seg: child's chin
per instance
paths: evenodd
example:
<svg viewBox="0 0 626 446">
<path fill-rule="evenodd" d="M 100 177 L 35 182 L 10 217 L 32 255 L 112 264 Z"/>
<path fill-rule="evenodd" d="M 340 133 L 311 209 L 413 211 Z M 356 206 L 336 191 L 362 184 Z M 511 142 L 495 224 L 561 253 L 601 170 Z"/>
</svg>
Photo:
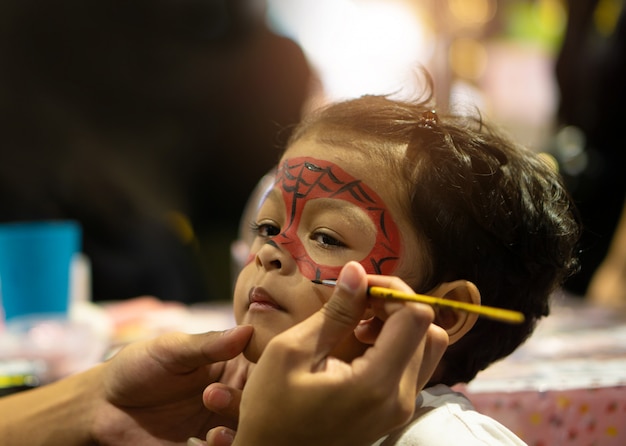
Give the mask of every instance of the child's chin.
<svg viewBox="0 0 626 446">
<path fill-rule="evenodd" d="M 252 363 L 257 363 L 259 358 L 260 358 L 260 352 L 252 348 L 248 347 L 243 353 L 245 358 Z"/>
<path fill-rule="evenodd" d="M 245 358 L 252 363 L 256 363 L 259 359 L 269 340 L 266 337 L 256 333 L 254 333 L 246 348 L 244 349 L 243 353 Z"/>
</svg>

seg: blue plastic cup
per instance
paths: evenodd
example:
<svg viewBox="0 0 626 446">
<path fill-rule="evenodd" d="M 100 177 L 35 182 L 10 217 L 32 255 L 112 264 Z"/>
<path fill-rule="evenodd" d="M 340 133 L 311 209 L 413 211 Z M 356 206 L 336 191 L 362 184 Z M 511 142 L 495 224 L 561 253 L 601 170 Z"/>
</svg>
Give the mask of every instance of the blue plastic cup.
<svg viewBox="0 0 626 446">
<path fill-rule="evenodd" d="M 72 262 L 80 250 L 82 233 L 79 222 L 64 220 L 62 221 L 37 221 L 4 223 L 0 224 L 0 301 L 7 321 L 15 317 L 34 314 L 48 314 L 67 315 L 70 303 Z"/>
</svg>

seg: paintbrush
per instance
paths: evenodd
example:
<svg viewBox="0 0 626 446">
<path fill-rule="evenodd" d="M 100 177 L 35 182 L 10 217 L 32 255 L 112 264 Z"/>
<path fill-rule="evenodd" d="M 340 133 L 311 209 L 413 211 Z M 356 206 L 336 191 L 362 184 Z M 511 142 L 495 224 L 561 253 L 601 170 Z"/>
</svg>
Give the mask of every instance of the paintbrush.
<svg viewBox="0 0 626 446">
<path fill-rule="evenodd" d="M 524 315 L 520 312 L 499 308 L 479 305 L 426 295 L 407 293 L 387 288 L 376 286 L 370 286 L 367 291 L 368 295 L 376 298 L 393 299 L 423 303 L 433 306 L 444 307 L 475 314 L 503 322 L 516 324 L 524 322 Z M 330 286 L 336 286 L 336 280 L 323 280 L 313 279 L 312 283 Z"/>
</svg>

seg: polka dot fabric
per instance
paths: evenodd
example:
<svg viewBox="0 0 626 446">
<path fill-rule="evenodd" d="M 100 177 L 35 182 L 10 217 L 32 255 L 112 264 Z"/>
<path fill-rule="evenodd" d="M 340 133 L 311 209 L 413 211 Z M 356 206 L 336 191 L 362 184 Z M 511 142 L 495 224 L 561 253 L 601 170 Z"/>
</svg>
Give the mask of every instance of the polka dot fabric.
<svg viewBox="0 0 626 446">
<path fill-rule="evenodd" d="M 524 391 L 508 393 L 489 393 L 471 394 L 465 392 L 478 411 L 492 417 L 510 429 L 530 446 L 556 446 L 561 445 L 584 446 L 626 446 L 626 386 L 586 389 L 571 389 L 559 391 Z"/>
</svg>

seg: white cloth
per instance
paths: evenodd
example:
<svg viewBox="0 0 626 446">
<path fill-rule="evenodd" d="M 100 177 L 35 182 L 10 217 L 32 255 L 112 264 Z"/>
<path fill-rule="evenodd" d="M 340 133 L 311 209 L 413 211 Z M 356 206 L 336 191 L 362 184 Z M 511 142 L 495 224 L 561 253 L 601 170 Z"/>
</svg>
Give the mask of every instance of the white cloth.
<svg viewBox="0 0 626 446">
<path fill-rule="evenodd" d="M 476 411 L 468 399 L 460 393 L 456 392 L 444 385 L 437 385 L 430 388 L 425 389 L 418 395 L 415 414 L 409 424 L 400 430 L 393 432 L 389 435 L 378 440 L 373 446 L 480 446 L 491 445 L 495 446 L 518 445 L 527 445 L 523 441 L 504 426 L 493 419 Z"/>
</svg>

